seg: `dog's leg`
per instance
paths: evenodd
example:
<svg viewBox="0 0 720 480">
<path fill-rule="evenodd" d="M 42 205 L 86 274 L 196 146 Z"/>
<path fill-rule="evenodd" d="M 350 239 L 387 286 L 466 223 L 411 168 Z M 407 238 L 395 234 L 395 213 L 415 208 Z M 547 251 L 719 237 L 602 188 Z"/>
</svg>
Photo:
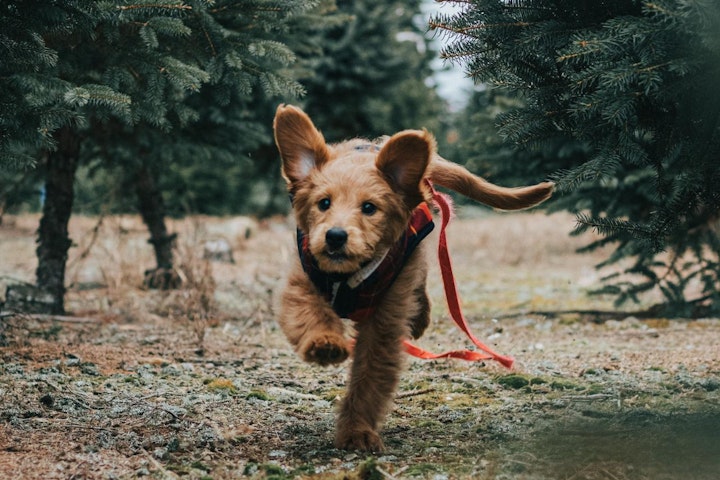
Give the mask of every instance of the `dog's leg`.
<svg viewBox="0 0 720 480">
<path fill-rule="evenodd" d="M 414 299 L 419 307 L 419 311 L 417 315 L 411 318 L 410 322 L 411 334 L 414 339 L 420 338 L 430 323 L 431 304 L 425 283 L 417 287 L 413 293 Z"/>
<path fill-rule="evenodd" d="M 373 316 L 358 323 L 356 327 L 358 331 L 347 393 L 341 405 L 338 417 L 335 443 L 338 448 L 380 451 L 384 449 L 378 430 L 392 403 L 405 357 L 402 341 L 410 336 L 410 318 L 419 318 L 421 306 L 417 302 L 414 294 L 419 288 L 424 292 L 425 273 L 424 257 L 414 255 L 378 306 Z"/>
<path fill-rule="evenodd" d="M 389 408 L 396 389 L 403 358 L 402 338 L 406 337 L 407 332 L 406 319 L 389 318 L 387 314 L 381 313 L 360 323 L 353 356 L 353 361 L 347 394 L 343 400 L 338 418 L 335 443 L 337 447 L 351 450 L 384 451 L 384 445 L 377 431 Z"/>
<path fill-rule="evenodd" d="M 348 342 L 344 334 L 344 325 L 324 298 L 320 296 L 301 268 L 298 263 L 292 270 L 288 279 L 287 285 L 282 295 L 279 323 L 289 341 L 303 360 L 324 365 L 340 363 L 347 359 L 349 353 Z"/>
</svg>

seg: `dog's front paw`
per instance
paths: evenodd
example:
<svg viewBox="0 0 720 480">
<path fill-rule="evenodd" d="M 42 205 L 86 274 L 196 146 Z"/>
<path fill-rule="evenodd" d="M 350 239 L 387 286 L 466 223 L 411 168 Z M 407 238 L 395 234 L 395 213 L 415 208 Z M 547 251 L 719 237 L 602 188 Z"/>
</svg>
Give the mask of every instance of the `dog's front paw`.
<svg viewBox="0 0 720 480">
<path fill-rule="evenodd" d="M 419 306 L 420 307 L 417 315 L 410 320 L 411 334 L 414 339 L 420 338 L 430 324 L 430 313 L 431 309 L 430 302 L 424 286 L 416 290 L 416 299 Z"/>
<path fill-rule="evenodd" d="M 324 366 L 327 365 L 340 363 L 346 360 L 349 355 L 348 345 L 346 339 L 340 335 L 325 333 L 315 337 L 306 342 L 300 347 L 299 351 L 302 357 L 305 361 L 317 363 Z"/>
<path fill-rule="evenodd" d="M 419 339 L 423 334 L 429 325 L 430 323 L 430 315 L 426 313 L 422 313 L 415 318 L 411 320 L 411 334 L 413 339 Z"/>
<path fill-rule="evenodd" d="M 345 432 L 338 431 L 336 435 L 335 446 L 340 449 L 349 450 L 358 450 L 370 452 L 375 452 L 379 453 L 385 450 L 384 445 L 378 433 L 370 429 L 361 429 Z"/>
</svg>

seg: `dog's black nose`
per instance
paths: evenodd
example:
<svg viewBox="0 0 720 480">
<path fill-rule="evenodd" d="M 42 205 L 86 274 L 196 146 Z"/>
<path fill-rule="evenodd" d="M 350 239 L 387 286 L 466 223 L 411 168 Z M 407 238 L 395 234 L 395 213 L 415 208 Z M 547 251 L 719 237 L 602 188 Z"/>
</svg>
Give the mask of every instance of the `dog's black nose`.
<svg viewBox="0 0 720 480">
<path fill-rule="evenodd" d="M 343 229 L 338 227 L 333 227 L 326 232 L 326 244 L 332 249 L 338 249 L 342 247 L 346 243 L 348 236 L 347 232 Z"/>
</svg>

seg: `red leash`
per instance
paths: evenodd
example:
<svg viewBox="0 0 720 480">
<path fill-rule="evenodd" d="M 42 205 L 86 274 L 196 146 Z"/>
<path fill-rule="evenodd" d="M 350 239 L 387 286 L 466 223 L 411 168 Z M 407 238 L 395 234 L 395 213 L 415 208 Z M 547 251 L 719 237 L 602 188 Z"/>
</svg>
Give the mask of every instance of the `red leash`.
<svg viewBox="0 0 720 480">
<path fill-rule="evenodd" d="M 462 312 L 448 249 L 446 235 L 446 228 L 450 220 L 452 212 L 450 201 L 446 195 L 436 191 L 430 181 L 426 180 L 432 194 L 434 204 L 440 210 L 442 222 L 439 237 L 438 256 L 445 293 L 450 314 L 457 325 L 467 336 L 480 351 L 461 350 L 451 351 L 439 354 L 434 354 L 412 344 L 408 341 L 404 341 L 405 351 L 411 355 L 423 359 L 455 358 L 470 361 L 493 360 L 497 361 L 506 367 L 511 368 L 514 361 L 511 357 L 499 355 L 477 339 L 469 329 L 467 322 Z"/>
</svg>

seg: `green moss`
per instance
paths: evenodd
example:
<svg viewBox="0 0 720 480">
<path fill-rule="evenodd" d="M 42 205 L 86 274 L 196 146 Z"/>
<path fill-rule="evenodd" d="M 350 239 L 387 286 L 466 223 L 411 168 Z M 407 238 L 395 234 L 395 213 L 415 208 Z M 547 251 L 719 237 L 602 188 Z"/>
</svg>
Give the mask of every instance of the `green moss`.
<svg viewBox="0 0 720 480">
<path fill-rule="evenodd" d="M 264 464 L 260 466 L 266 473 L 268 475 L 281 475 L 285 476 L 285 473 L 283 469 L 279 465 L 273 464 Z"/>
<path fill-rule="evenodd" d="M 200 461 L 193 461 L 190 466 L 195 469 L 203 470 L 207 472 L 208 472 L 212 469 Z"/>
<path fill-rule="evenodd" d="M 571 382 L 562 380 L 554 380 L 548 385 L 554 390 L 579 390 L 583 389 L 583 387 Z"/>
<path fill-rule="evenodd" d="M 279 465 L 271 463 L 263 464 L 259 464 L 252 462 L 245 465 L 243 472 L 243 476 L 254 476 L 262 471 L 262 478 L 276 480 L 286 480 L 293 477 L 293 475 L 288 475 Z"/>
<path fill-rule="evenodd" d="M 184 465 L 174 464 L 169 464 L 165 466 L 166 470 L 176 473 L 180 475 L 188 475 L 191 471 L 191 470 L 188 466 Z"/>
<path fill-rule="evenodd" d="M 597 394 L 602 393 L 604 392 L 606 388 L 604 385 L 598 384 L 592 384 L 588 386 L 586 390 L 588 395 L 589 394 Z"/>
<path fill-rule="evenodd" d="M 253 462 L 248 462 L 245 466 L 243 470 L 243 475 L 247 476 L 251 476 L 255 474 L 258 470 L 259 469 L 259 465 L 257 463 Z"/>
<path fill-rule="evenodd" d="M 306 464 L 308 465 L 303 465 L 298 467 L 294 469 L 291 475 L 294 477 L 311 475 L 315 474 L 315 467 L 310 464 Z"/>
<path fill-rule="evenodd" d="M 267 393 L 261 390 L 253 390 L 247 395 L 246 399 L 257 399 L 265 401 L 269 401 L 271 398 Z"/>
<path fill-rule="evenodd" d="M 531 381 L 526 377 L 519 374 L 511 374 L 503 376 L 496 378 L 497 383 L 507 388 L 516 389 L 520 389 L 529 385 Z"/>
<path fill-rule="evenodd" d="M 427 476 L 427 474 L 441 471 L 441 468 L 438 467 L 438 465 L 430 463 L 421 463 L 416 465 L 410 466 L 403 474 L 409 477 L 420 476 Z"/>
</svg>

